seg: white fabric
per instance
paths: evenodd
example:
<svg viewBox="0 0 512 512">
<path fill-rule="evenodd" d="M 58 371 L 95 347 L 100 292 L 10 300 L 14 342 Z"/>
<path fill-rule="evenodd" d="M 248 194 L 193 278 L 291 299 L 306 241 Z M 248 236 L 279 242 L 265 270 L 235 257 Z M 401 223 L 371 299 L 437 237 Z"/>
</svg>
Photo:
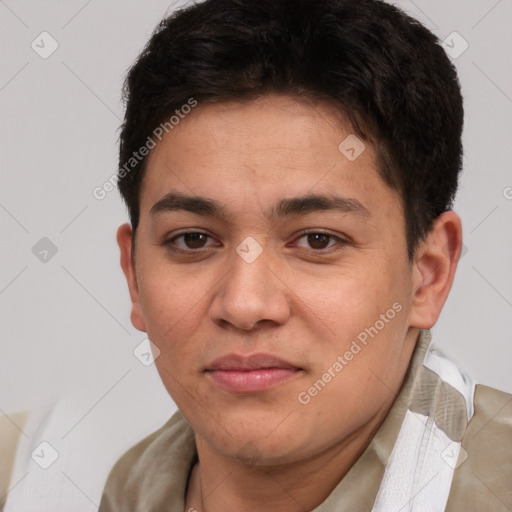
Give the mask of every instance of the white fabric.
<svg viewBox="0 0 512 512">
<path fill-rule="evenodd" d="M 434 423 L 434 418 L 408 410 L 390 457 L 373 507 L 372 512 L 444 512 L 447 503 L 454 472 L 461 449 L 461 443 L 453 441 Z M 475 385 L 473 380 L 459 370 L 456 365 L 431 346 L 425 356 L 424 366 L 435 372 L 442 380 L 456 389 L 465 397 L 468 422 L 474 413 L 473 400 Z"/>
<path fill-rule="evenodd" d="M 432 346 L 427 352 L 425 356 L 424 366 L 430 369 L 442 378 L 445 382 L 449 384 L 460 392 L 466 401 L 468 422 L 474 414 L 473 400 L 475 389 L 475 381 L 468 375 L 460 371 L 454 363 L 436 347 Z"/>
<path fill-rule="evenodd" d="M 32 410 L 23 429 L 26 436 L 21 435 L 17 451 L 4 512 L 97 512 L 103 485 L 111 465 L 117 454 L 111 454 L 106 461 L 97 442 L 102 436 L 100 430 L 103 426 L 90 421 L 83 415 L 88 411 L 71 400 L 60 400 L 42 404 L 36 409 Z M 43 466 L 50 462 L 55 451 L 59 454 L 56 460 L 44 470 Z M 67 436 L 66 434 L 81 418 L 83 418 Z"/>
<path fill-rule="evenodd" d="M 413 511 L 430 512 L 441 511 L 445 509 L 454 470 L 442 457 L 443 452 L 449 445 L 456 460 L 461 443 L 453 443 L 444 432 L 436 427 L 434 423 L 429 424 L 429 417 L 408 411 L 398 438 L 393 450 L 372 512 L 406 512 Z"/>
</svg>

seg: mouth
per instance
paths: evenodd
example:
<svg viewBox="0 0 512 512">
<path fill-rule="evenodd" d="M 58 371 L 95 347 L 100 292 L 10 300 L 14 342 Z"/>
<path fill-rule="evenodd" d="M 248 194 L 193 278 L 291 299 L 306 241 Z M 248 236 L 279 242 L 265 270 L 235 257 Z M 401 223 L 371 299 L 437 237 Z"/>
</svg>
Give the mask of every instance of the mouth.
<svg viewBox="0 0 512 512">
<path fill-rule="evenodd" d="M 268 390 L 281 383 L 288 381 L 302 372 L 302 368 L 296 366 L 280 358 L 266 354 L 256 354 L 246 357 L 233 354 L 214 360 L 207 368 L 205 372 L 209 378 L 224 390 L 234 393 L 256 393 Z"/>
</svg>

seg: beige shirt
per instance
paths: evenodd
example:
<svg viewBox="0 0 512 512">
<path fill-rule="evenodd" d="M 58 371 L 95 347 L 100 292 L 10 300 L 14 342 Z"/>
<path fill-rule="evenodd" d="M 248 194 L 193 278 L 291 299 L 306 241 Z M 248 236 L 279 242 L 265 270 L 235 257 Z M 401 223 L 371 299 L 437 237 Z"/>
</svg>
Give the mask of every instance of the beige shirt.
<svg viewBox="0 0 512 512">
<path fill-rule="evenodd" d="M 463 398 L 456 394 L 437 389 L 431 372 L 421 364 L 431 340 L 430 331 L 422 331 L 400 392 L 385 420 L 367 447 L 349 471 L 327 498 L 311 512 L 371 512 L 390 455 L 408 409 L 419 410 L 428 402 L 433 393 L 442 394 L 441 419 L 448 432 L 453 432 L 453 440 L 458 436 L 468 457 L 455 470 L 446 512 L 475 511 L 507 512 L 512 509 L 512 395 L 478 384 L 474 398 L 475 413 L 467 427 L 452 423 L 450 412 L 462 404 Z M 198 460 L 193 431 L 179 411 L 178 411 L 166 424 L 127 451 L 114 466 L 107 480 L 98 512 L 184 512 L 187 484 L 193 465 Z"/>
</svg>

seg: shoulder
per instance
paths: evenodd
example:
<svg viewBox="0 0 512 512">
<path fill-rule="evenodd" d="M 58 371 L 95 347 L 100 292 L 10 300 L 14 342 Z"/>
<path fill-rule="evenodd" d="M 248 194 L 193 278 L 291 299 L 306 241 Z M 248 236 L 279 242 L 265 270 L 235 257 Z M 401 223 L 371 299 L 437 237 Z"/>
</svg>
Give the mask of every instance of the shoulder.
<svg viewBox="0 0 512 512">
<path fill-rule="evenodd" d="M 470 511 L 475 510 L 507 511 L 512 508 L 512 452 L 510 448 L 512 444 L 512 395 L 483 385 L 477 385 L 474 397 L 474 414 L 464 434 L 461 453 L 455 473 L 446 512 L 465 510 Z"/>
<path fill-rule="evenodd" d="M 126 512 L 138 509 L 147 496 L 151 496 L 154 501 L 158 500 L 158 495 L 166 492 L 159 481 L 168 470 L 167 466 L 175 466 L 182 462 L 186 465 L 195 455 L 195 443 L 192 429 L 179 411 L 159 429 L 140 441 L 129 449 L 120 457 L 111 470 L 106 481 L 100 505 L 99 512 L 121 511 Z"/>
</svg>

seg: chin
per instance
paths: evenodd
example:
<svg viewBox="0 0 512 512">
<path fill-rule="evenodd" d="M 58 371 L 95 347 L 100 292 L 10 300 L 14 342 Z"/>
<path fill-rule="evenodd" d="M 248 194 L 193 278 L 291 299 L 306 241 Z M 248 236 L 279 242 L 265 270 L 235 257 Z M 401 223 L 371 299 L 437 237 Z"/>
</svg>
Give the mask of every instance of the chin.
<svg viewBox="0 0 512 512">
<path fill-rule="evenodd" d="M 260 422 L 246 422 L 242 429 L 240 425 L 235 428 L 220 429 L 213 431 L 204 432 L 201 436 L 215 451 L 229 458 L 236 458 L 248 465 L 261 466 L 275 466 L 294 462 L 308 455 L 311 443 L 300 435 L 305 433 L 302 428 L 292 431 L 284 429 L 284 425 L 279 426 L 279 422 L 268 423 L 263 428 Z"/>
</svg>

